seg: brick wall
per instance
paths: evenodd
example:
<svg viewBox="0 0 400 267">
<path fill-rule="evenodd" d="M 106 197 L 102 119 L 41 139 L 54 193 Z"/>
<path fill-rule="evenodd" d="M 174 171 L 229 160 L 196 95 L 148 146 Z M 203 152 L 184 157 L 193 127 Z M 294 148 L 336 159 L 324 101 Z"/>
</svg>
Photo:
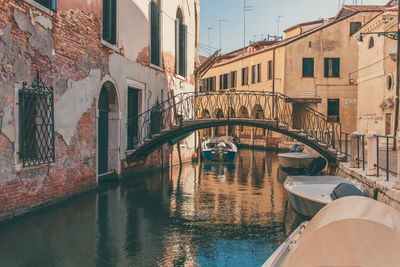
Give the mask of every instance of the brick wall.
<svg viewBox="0 0 400 267">
<path fill-rule="evenodd" d="M 21 0 L 0 0 L 0 148 L 0 219 L 50 201 L 92 188 L 96 186 L 96 145 L 95 141 L 96 129 L 96 102 L 93 98 L 93 104 L 81 117 L 77 125 L 75 133 L 68 146 L 60 134 L 56 132 L 55 147 L 55 163 L 51 165 L 24 169 L 20 171 L 15 171 L 14 150 L 17 138 L 15 126 L 14 101 L 15 88 L 21 88 L 22 81 L 30 81 L 37 71 L 48 86 L 53 85 L 55 94 L 55 101 L 68 90 L 68 83 L 81 80 L 88 76 L 90 71 L 94 69 L 100 69 L 102 78 L 108 71 L 108 57 L 109 51 L 100 44 L 101 12 L 99 1 L 76 1 L 74 9 L 60 2 L 57 11 L 50 15 Z"/>
</svg>

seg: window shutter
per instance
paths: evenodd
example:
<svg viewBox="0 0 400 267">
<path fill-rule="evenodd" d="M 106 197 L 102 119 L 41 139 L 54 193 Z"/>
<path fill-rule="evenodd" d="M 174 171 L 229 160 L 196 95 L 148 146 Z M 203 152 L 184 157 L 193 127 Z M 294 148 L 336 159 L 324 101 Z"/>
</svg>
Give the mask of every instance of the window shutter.
<svg viewBox="0 0 400 267">
<path fill-rule="evenodd" d="M 212 91 L 216 91 L 216 77 L 215 76 L 212 78 L 213 82 L 213 87 L 211 89 Z"/>
<path fill-rule="evenodd" d="M 228 73 L 227 81 L 228 79 L 227 83 L 227 87 L 229 88 L 232 88 L 232 73 L 230 73 L 232 72 Z"/>
<path fill-rule="evenodd" d="M 57 7 L 56 2 L 56 0 L 52 0 L 52 5 L 51 9 L 55 11 L 56 11 Z"/>
<path fill-rule="evenodd" d="M 325 58 L 324 61 L 324 75 L 325 77 L 329 77 L 329 58 Z"/>
<path fill-rule="evenodd" d="M 220 82 L 219 86 L 220 84 L 219 89 L 222 90 L 223 88 L 223 75 L 220 75 Z"/>
<path fill-rule="evenodd" d="M 333 77 L 340 77 L 340 58 L 336 58 L 332 59 L 333 61 L 332 66 L 333 64 Z"/>
<path fill-rule="evenodd" d="M 110 20 L 110 16 L 109 18 L 110 12 L 110 0 L 103 0 L 103 7 L 102 5 L 103 11 L 103 22 L 102 26 L 103 30 L 102 36 L 105 41 L 110 42 L 111 37 Z"/>
<path fill-rule="evenodd" d="M 179 57 L 179 66 L 180 72 L 179 74 L 185 77 L 186 77 L 187 61 L 187 25 L 181 24 L 179 26 L 179 44 L 180 48 Z"/>
<path fill-rule="evenodd" d="M 179 19 L 176 19 L 175 22 L 175 73 L 178 74 L 180 73 L 179 63 L 180 61 L 180 40 L 180 23 Z"/>
<path fill-rule="evenodd" d="M 158 4 L 152 1 L 151 4 L 151 63 L 158 66 L 160 65 L 160 34 L 160 9 Z"/>
</svg>

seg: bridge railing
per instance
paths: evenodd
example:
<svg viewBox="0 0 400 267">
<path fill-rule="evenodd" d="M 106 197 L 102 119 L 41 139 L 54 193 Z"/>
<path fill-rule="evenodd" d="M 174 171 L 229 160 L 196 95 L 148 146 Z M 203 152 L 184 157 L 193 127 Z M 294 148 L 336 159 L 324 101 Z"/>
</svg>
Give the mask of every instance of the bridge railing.
<svg viewBox="0 0 400 267">
<path fill-rule="evenodd" d="M 255 120 L 267 120 L 276 125 L 276 127 L 286 126 L 290 129 L 298 130 L 307 136 L 308 138 L 313 139 L 332 148 L 338 148 L 341 141 L 341 123 L 331 122 L 327 116 L 304 104 L 296 102 L 296 100 L 279 93 L 273 93 L 269 91 L 243 91 L 231 90 L 233 91 L 203 92 L 180 93 L 160 103 L 158 103 L 152 108 L 139 115 L 137 121 L 138 129 L 137 144 L 142 144 L 154 134 L 159 134 L 161 129 L 176 127 L 181 125 L 183 121 L 207 119 L 213 119 L 217 120 L 222 119 L 247 118 Z"/>
</svg>

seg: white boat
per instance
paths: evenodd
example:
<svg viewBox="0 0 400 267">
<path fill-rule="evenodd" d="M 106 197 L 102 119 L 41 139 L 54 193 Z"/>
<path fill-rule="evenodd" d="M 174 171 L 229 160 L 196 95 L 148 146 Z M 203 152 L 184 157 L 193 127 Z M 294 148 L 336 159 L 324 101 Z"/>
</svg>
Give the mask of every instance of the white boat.
<svg viewBox="0 0 400 267">
<path fill-rule="evenodd" d="M 307 168 L 312 161 L 312 160 L 317 157 L 315 155 L 301 152 L 289 152 L 285 153 L 279 153 L 278 156 L 280 166 L 284 168 Z"/>
<path fill-rule="evenodd" d="M 232 161 L 236 158 L 237 152 L 237 148 L 235 144 L 227 140 L 221 139 L 208 139 L 202 143 L 202 149 L 203 157 L 205 160 L 216 161 Z"/>
<path fill-rule="evenodd" d="M 292 206 L 298 213 L 307 217 L 312 217 L 322 208 L 337 198 L 352 195 L 363 195 L 363 193 L 358 189 L 348 180 L 339 176 L 288 176 L 284 183 L 284 188 L 289 192 L 291 204 Z M 336 197 L 335 192 L 342 195 Z M 334 189 L 338 187 L 338 190 Z"/>
<path fill-rule="evenodd" d="M 387 266 L 400 266 L 400 212 L 383 203 L 369 198 L 353 196 L 339 199 L 324 207 L 311 221 L 301 224 L 280 246 L 263 265 L 263 267 L 279 267 L 328 266 L 362 266 L 366 267 Z"/>
</svg>

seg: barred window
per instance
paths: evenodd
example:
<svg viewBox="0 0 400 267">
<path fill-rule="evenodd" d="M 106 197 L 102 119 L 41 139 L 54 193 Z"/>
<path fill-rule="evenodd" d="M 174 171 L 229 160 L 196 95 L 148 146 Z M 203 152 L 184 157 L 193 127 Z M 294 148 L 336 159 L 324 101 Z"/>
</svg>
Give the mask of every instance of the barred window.
<svg viewBox="0 0 400 267">
<path fill-rule="evenodd" d="M 19 93 L 19 158 L 22 162 L 24 167 L 53 163 L 55 155 L 54 151 L 54 110 L 53 105 L 54 101 L 53 94 L 53 87 L 47 88 L 40 78 L 38 73 L 29 88 L 26 82 L 23 83 L 23 86 Z"/>
</svg>

